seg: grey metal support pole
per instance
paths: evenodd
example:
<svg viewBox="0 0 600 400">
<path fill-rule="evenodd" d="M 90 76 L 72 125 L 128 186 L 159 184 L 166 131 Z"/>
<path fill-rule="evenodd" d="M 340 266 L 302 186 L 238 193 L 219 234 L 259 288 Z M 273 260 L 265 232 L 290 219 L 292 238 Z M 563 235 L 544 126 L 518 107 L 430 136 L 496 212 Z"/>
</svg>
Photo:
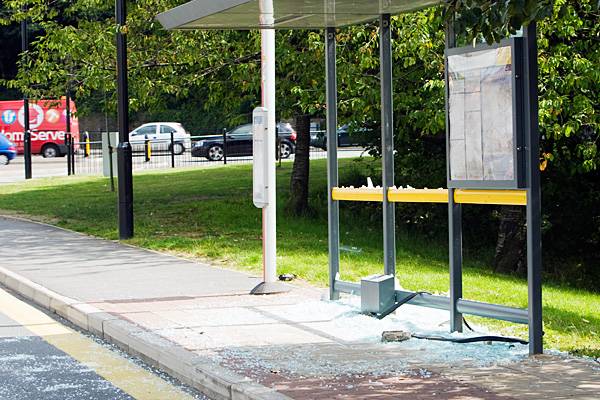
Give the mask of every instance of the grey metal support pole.
<svg viewBox="0 0 600 400">
<path fill-rule="evenodd" d="M 536 24 L 531 22 L 523 31 L 525 44 L 524 67 L 524 126 L 527 166 L 527 249 L 528 283 L 529 340 L 529 351 L 530 355 L 543 353 L 542 297 L 541 224 L 541 189 L 539 163 L 539 137 L 538 114 L 538 72 Z"/>
<path fill-rule="evenodd" d="M 222 133 L 223 139 L 223 162 L 226 166 L 227 162 L 227 150 L 228 146 L 227 139 L 227 130 L 228 129 L 224 128 Z"/>
<path fill-rule="evenodd" d="M 71 153 L 72 147 L 71 143 L 72 141 L 71 134 L 69 133 L 65 133 L 65 145 L 67 153 L 66 155 L 67 161 L 67 175 L 71 177 L 71 170 L 72 172 L 71 164 L 72 160 Z"/>
<path fill-rule="evenodd" d="M 29 103 L 27 95 L 24 92 L 23 97 L 23 134 L 24 159 L 25 175 L 25 179 L 32 179 L 32 161 L 31 138 L 30 124 L 29 107 Z M 22 54 L 24 55 L 28 50 L 29 41 L 28 34 L 28 26 L 27 19 L 24 19 L 21 23 L 21 36 Z"/>
<path fill-rule="evenodd" d="M 326 87 L 327 109 L 327 167 L 328 189 L 328 236 L 329 258 L 329 273 L 330 299 L 335 300 L 339 299 L 339 293 L 335 288 L 335 280 L 339 273 L 340 264 L 339 249 L 339 202 L 333 200 L 332 195 L 332 189 L 338 186 L 337 132 L 337 81 L 336 58 L 336 29 L 331 27 L 326 29 Z"/>
<path fill-rule="evenodd" d="M 380 17 L 380 63 L 381 85 L 381 129 L 382 151 L 382 184 L 384 192 L 383 201 L 384 259 L 384 266 L 385 274 L 395 275 L 396 254 L 395 241 L 395 204 L 388 201 L 387 190 L 394 185 L 394 151 L 393 128 L 393 93 L 392 80 L 391 39 L 390 14 L 382 14 Z"/>
<path fill-rule="evenodd" d="M 132 160 L 132 149 L 129 140 L 128 91 L 127 68 L 127 51 L 126 26 L 126 17 L 127 13 L 125 0 L 116 0 L 116 21 L 118 29 L 116 36 L 117 46 L 118 115 L 119 138 L 119 142 L 117 150 L 118 164 L 119 230 L 119 236 L 121 240 L 133 238 L 134 232 L 133 195 Z"/>
<path fill-rule="evenodd" d="M 73 165 L 74 157 L 73 158 L 74 144 L 73 146 L 74 141 L 73 137 L 71 133 L 71 122 L 70 101 L 70 87 L 67 88 L 65 118 L 66 116 L 66 134 L 70 138 L 68 147 L 67 156 L 69 158 L 68 163 L 68 175 L 74 175 L 74 169 Z"/>
<path fill-rule="evenodd" d="M 462 205 L 454 202 L 454 189 L 450 188 L 448 191 L 448 209 L 449 243 L 449 262 L 450 284 L 449 292 L 450 304 L 450 332 L 462 332 L 463 328 L 463 316 L 458 310 L 458 302 L 462 297 Z M 455 47 L 455 34 L 453 24 L 449 23 L 446 28 L 446 49 Z M 449 88 L 448 76 L 446 73 L 445 80 L 445 86 L 446 104 L 448 104 Z M 450 126 L 449 117 L 449 113 L 446 111 L 446 129 L 449 133 Z M 449 135 L 447 135 L 447 149 L 449 149 Z M 446 60 L 445 70 L 448 71 L 447 58 Z M 446 171 L 449 175 L 449 166 Z"/>
<path fill-rule="evenodd" d="M 462 297 L 462 205 L 454 202 L 454 189 L 448 189 L 449 198 L 448 205 L 449 229 L 449 251 L 450 285 L 449 295 L 450 299 L 450 332 L 463 332 L 462 314 L 457 309 L 458 302 Z"/>
<path fill-rule="evenodd" d="M 175 132 L 171 131 L 170 136 L 170 148 L 171 164 L 171 168 L 175 168 L 175 156 L 174 143 L 175 145 L 174 138 L 174 133 Z"/>
<path fill-rule="evenodd" d="M 70 153 L 71 159 L 71 175 L 75 175 L 75 165 L 76 159 L 75 154 L 76 156 L 75 149 L 75 139 L 73 135 L 71 133 L 71 149 Z"/>
</svg>

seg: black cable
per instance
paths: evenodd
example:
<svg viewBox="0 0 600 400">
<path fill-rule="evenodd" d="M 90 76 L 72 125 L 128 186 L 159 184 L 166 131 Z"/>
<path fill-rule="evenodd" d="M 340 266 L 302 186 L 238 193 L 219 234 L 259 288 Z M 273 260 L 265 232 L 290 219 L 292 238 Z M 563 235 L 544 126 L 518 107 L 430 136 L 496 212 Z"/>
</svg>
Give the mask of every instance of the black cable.
<svg viewBox="0 0 600 400">
<path fill-rule="evenodd" d="M 431 294 L 427 292 L 414 292 L 400 301 L 396 303 L 387 310 L 386 310 L 380 314 L 373 314 L 376 318 L 381 320 L 393 312 L 401 306 L 407 303 L 419 295 L 426 294 Z"/>
<path fill-rule="evenodd" d="M 472 332 L 474 332 L 474 330 L 469 324 L 464 316 L 463 317 L 463 322 L 466 327 Z"/>
<path fill-rule="evenodd" d="M 517 338 L 498 336 L 481 336 L 466 338 L 451 338 L 435 335 L 411 334 L 412 338 L 418 339 L 449 342 L 461 344 L 479 342 L 494 342 L 517 343 L 526 345 L 530 342 Z M 372 313 L 372 315 L 381 320 L 393 312 L 419 295 L 426 294 L 431 294 L 427 292 L 414 292 L 409 295 L 400 301 L 394 303 L 391 307 L 380 314 Z M 467 320 L 463 317 L 463 323 L 470 331 L 474 332 L 474 329 L 468 324 Z"/>
<path fill-rule="evenodd" d="M 497 336 L 482 336 L 467 338 L 450 338 L 441 336 L 433 335 L 416 334 L 412 334 L 411 337 L 417 339 L 429 340 L 436 341 L 440 341 L 465 344 L 463 343 L 486 342 L 494 342 L 517 343 L 526 345 L 530 342 L 517 338 Z"/>
</svg>

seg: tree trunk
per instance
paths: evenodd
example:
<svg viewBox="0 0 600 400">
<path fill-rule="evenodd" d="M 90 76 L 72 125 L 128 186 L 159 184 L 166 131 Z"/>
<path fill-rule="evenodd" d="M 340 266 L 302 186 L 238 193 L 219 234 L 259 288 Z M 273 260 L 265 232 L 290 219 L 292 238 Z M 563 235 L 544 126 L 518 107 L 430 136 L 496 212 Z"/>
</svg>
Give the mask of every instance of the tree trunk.
<svg viewBox="0 0 600 400">
<path fill-rule="evenodd" d="M 526 271 L 526 226 L 523 211 L 523 207 L 515 206 L 503 206 L 500 210 L 500 223 L 498 231 L 498 236 L 494 259 L 494 271 L 504 273 L 517 273 L 523 275 Z"/>
<path fill-rule="evenodd" d="M 297 135 L 295 153 L 295 157 L 292 174 L 291 173 L 290 194 L 287 206 L 287 211 L 294 215 L 305 215 L 309 210 L 308 202 L 309 186 L 309 171 L 310 163 L 309 159 L 310 153 L 310 115 L 301 115 L 296 117 L 296 129 Z"/>
</svg>

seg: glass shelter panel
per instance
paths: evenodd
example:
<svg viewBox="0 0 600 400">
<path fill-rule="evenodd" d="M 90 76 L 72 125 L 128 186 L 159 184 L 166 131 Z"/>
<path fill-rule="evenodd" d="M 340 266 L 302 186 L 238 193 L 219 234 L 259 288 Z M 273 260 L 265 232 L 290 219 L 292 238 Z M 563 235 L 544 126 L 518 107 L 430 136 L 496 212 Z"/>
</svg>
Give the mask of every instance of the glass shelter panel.
<svg viewBox="0 0 600 400">
<path fill-rule="evenodd" d="M 505 187 L 516 185 L 517 147 L 515 104 L 516 93 L 514 79 L 513 49 L 510 44 L 495 48 L 473 49 L 466 51 L 459 49 L 457 53 L 448 55 L 448 67 L 449 163 L 449 185 L 454 187 L 467 186 L 491 186 L 495 184 Z M 461 185 L 461 181 L 470 183 Z"/>
</svg>

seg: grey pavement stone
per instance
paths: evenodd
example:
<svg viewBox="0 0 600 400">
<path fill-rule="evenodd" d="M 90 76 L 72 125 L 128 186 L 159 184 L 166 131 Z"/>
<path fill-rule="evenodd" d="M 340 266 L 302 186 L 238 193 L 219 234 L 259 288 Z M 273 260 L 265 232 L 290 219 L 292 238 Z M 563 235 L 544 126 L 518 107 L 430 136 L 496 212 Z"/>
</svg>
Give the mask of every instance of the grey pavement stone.
<svg viewBox="0 0 600 400">
<path fill-rule="evenodd" d="M 180 258 L 94 238 L 46 225 L 0 216 L 0 234 L 3 240 L 0 250 L 0 258 L 11 270 L 60 294 L 66 294 L 75 300 L 92 301 L 190 297 L 199 296 L 247 293 L 261 280 L 244 274 L 184 260 Z M 16 290 L 14 278 L 8 277 L 4 284 Z"/>
</svg>

